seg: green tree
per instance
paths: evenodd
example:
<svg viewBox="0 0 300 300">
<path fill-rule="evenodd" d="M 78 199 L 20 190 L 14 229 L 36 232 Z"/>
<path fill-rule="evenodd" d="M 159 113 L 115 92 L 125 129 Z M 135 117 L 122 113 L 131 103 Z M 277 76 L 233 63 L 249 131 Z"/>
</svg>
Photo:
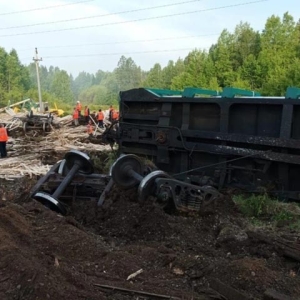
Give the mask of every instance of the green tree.
<svg viewBox="0 0 300 300">
<path fill-rule="evenodd" d="M 218 81 L 221 87 L 229 86 L 235 81 L 236 75 L 233 69 L 233 63 L 231 58 L 231 54 L 233 46 L 233 36 L 227 30 L 223 30 L 220 36 L 216 45 L 210 49 L 210 54 L 211 58 L 214 63 L 215 67 L 215 73 Z"/>
<path fill-rule="evenodd" d="M 24 92 L 29 89 L 31 85 L 29 75 L 27 69 L 20 63 L 16 50 L 13 49 L 6 58 L 6 74 L 7 82 L 8 96 L 10 100 L 22 100 L 24 96 Z"/>
<path fill-rule="evenodd" d="M 172 85 L 171 85 L 173 89 L 178 89 L 182 90 L 186 87 L 207 87 L 211 78 L 215 75 L 215 70 L 214 65 L 207 52 L 199 50 L 194 50 L 189 53 L 184 62 L 185 66 L 184 71 L 179 74 L 172 79 Z"/>
<path fill-rule="evenodd" d="M 249 23 L 241 23 L 236 26 L 235 30 L 232 36 L 231 50 L 231 54 L 230 56 L 232 61 L 233 69 L 235 72 L 241 67 L 246 59 L 251 53 L 256 59 L 260 51 L 260 34 L 252 29 Z"/>
<path fill-rule="evenodd" d="M 183 72 L 185 67 L 184 63 L 182 59 L 178 59 L 175 64 L 172 60 L 168 62 L 167 66 L 166 67 L 162 69 L 162 76 L 163 88 L 168 89 L 172 88 L 171 87 L 173 78 L 177 76 Z"/>
<path fill-rule="evenodd" d="M 211 79 L 210 77 L 209 83 L 207 87 L 208 89 L 217 90 L 215 91 L 220 91 L 221 89 L 218 82 L 217 77 L 212 77 Z"/>
<path fill-rule="evenodd" d="M 92 83 L 96 84 L 94 85 L 101 84 L 102 80 L 106 78 L 109 73 L 110 72 L 105 72 L 101 70 L 98 70 L 94 76 L 94 82 Z"/>
<path fill-rule="evenodd" d="M 299 44 L 299 30 L 292 16 L 287 13 L 285 13 L 282 20 L 278 17 L 273 15 L 267 20 L 264 31 L 261 36 L 261 51 L 258 58 L 258 63 L 261 70 L 261 76 L 262 90 L 264 94 L 273 95 L 283 95 L 288 85 L 293 84 L 299 84 L 298 82 L 289 82 L 289 74 L 293 69 L 298 67 L 293 65 L 295 59 L 297 55 Z"/>
<path fill-rule="evenodd" d="M 71 89 L 71 85 L 69 76 L 66 71 L 62 70 L 63 71 L 55 72 L 53 80 L 51 86 L 51 93 L 57 98 L 64 102 L 71 103 L 75 102 L 73 100 L 74 98 Z"/>
<path fill-rule="evenodd" d="M 162 78 L 162 69 L 160 64 L 156 63 L 150 70 L 148 74 L 147 75 L 145 82 L 144 81 L 143 86 L 147 87 L 156 88 L 163 88 L 164 86 Z"/>
<path fill-rule="evenodd" d="M 6 65 L 7 53 L 4 48 L 1 48 L 0 46 L 0 103 L 1 105 L 5 105 L 7 104 L 6 93 L 7 95 L 6 74 Z"/>
<path fill-rule="evenodd" d="M 86 89 L 90 87 L 94 84 L 94 79 L 95 79 L 94 75 L 86 72 L 80 72 L 77 77 L 73 80 L 71 80 L 72 84 L 72 90 L 75 97 L 75 99 L 77 99 L 80 92 L 81 91 Z"/>
<path fill-rule="evenodd" d="M 260 66 L 257 61 L 257 60 L 253 54 L 250 54 L 244 61 L 243 65 L 240 69 L 240 79 L 241 79 L 249 83 L 250 88 L 253 90 L 257 90 L 262 86 L 261 75 L 261 70 Z"/>
<path fill-rule="evenodd" d="M 119 90 L 126 90 L 139 87 L 140 86 L 142 77 L 141 76 L 141 68 L 137 66 L 130 56 L 128 59 L 124 56 L 122 56 L 119 61 L 116 69 L 114 72 L 116 75 Z"/>
</svg>

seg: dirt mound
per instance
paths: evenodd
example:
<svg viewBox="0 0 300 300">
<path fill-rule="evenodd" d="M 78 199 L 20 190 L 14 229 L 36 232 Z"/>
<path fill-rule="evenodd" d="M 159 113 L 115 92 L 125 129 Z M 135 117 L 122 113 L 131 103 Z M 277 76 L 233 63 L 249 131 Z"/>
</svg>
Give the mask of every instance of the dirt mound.
<svg viewBox="0 0 300 300">
<path fill-rule="evenodd" d="M 90 234 L 84 232 L 67 219 L 61 217 L 34 202 L 22 206 L 11 204 L 2 206 L 0 210 L 0 237 L 1 241 L 0 252 L 0 299 L 79 299 L 88 298 L 92 299 L 93 294 L 89 290 L 89 282 L 82 278 L 82 271 L 86 266 L 81 262 L 90 261 L 92 256 L 94 260 L 104 255 L 107 250 L 100 237 L 95 238 Z"/>
<path fill-rule="evenodd" d="M 21 205 L 3 201 L 0 207 L 0 299 L 137 299 L 137 296 L 97 287 L 95 284 L 107 285 L 171 296 L 176 296 L 180 299 L 223 299 L 212 287 L 216 279 L 253 299 L 263 299 L 263 293 L 269 287 L 296 298 L 300 293 L 299 262 L 286 260 L 273 246 L 249 239 L 245 227 L 245 223 L 228 198 L 217 204 L 215 213 L 200 216 L 193 214 L 167 214 L 157 205 L 151 201 L 143 204 L 136 202 L 136 189 L 125 191 L 114 189 L 106 200 L 104 206 L 99 208 L 95 202 L 75 201 L 71 208 L 71 216 L 63 217 L 32 201 Z M 128 281 L 128 276 L 140 270 L 140 274 Z M 156 299 L 144 296 L 140 299 Z"/>
</svg>

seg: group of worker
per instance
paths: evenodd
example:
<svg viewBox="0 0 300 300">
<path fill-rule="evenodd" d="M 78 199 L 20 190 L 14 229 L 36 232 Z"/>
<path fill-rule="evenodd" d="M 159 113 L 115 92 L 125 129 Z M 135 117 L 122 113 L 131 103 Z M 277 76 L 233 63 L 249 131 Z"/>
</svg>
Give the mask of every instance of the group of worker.
<svg viewBox="0 0 300 300">
<path fill-rule="evenodd" d="M 5 158 L 7 157 L 7 153 L 6 146 L 8 139 L 8 135 L 7 130 L 3 124 L 0 124 L 0 158 Z M 94 130 L 92 123 L 90 119 L 90 111 L 87 105 L 84 109 L 84 114 L 85 120 L 87 124 L 87 133 L 91 136 Z M 81 105 L 80 101 L 77 101 L 77 105 L 74 109 L 73 116 L 75 126 L 79 126 L 79 122 L 78 120 L 81 115 L 82 106 Z M 110 122 L 117 121 L 119 118 L 119 113 L 110 106 L 109 113 L 109 120 Z M 98 123 L 99 128 L 104 128 L 104 118 L 105 118 L 104 114 L 100 108 L 96 116 Z"/>
<path fill-rule="evenodd" d="M 88 106 L 84 106 L 84 115 L 85 121 L 87 125 L 87 132 L 90 136 L 92 134 L 94 130 L 92 121 L 90 115 L 90 110 Z M 76 107 L 74 107 L 73 115 L 74 125 L 77 126 L 79 125 L 79 119 L 82 115 L 81 110 L 82 112 L 82 106 L 80 102 L 81 101 L 77 101 Z M 105 117 L 104 113 L 101 109 L 96 113 L 95 111 L 95 117 L 98 123 L 98 127 L 100 128 L 104 128 L 104 121 Z M 114 109 L 111 104 L 109 111 L 109 116 L 108 118 L 110 122 L 118 121 L 119 117 L 119 112 Z"/>
</svg>

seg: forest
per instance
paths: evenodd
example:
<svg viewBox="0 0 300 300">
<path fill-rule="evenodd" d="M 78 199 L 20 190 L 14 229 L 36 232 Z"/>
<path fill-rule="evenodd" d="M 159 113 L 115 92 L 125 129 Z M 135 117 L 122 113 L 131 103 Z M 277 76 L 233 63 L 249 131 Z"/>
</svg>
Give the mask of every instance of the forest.
<svg viewBox="0 0 300 300">
<path fill-rule="evenodd" d="M 93 106 L 100 105 L 117 104 L 119 91 L 140 87 L 146 87 L 181 90 L 187 87 L 202 87 L 221 91 L 226 86 L 255 90 L 269 96 L 284 94 L 288 86 L 300 86 L 300 21 L 296 21 L 288 12 L 281 17 L 273 15 L 266 20 L 265 26 L 262 32 L 255 31 L 250 24 L 241 22 L 236 26 L 234 32 L 224 29 L 218 38 L 216 44 L 211 45 L 209 50 L 194 49 L 184 58 L 179 58 L 175 61 L 170 60 L 164 68 L 158 62 L 148 71 L 142 70 L 131 57 L 121 56 L 115 69 L 111 72 L 98 70 L 94 75 L 83 71 L 75 78 L 65 70 L 52 66 L 48 68 L 42 65 L 40 67 L 40 76 L 43 99 L 51 104 L 56 103 L 68 110 L 78 100 Z M 36 73 L 35 64 L 24 65 L 20 62 L 17 52 L 13 49 L 9 52 L 0 47 L 0 107 L 7 105 L 8 101 L 12 103 L 28 98 L 38 100 Z"/>
</svg>

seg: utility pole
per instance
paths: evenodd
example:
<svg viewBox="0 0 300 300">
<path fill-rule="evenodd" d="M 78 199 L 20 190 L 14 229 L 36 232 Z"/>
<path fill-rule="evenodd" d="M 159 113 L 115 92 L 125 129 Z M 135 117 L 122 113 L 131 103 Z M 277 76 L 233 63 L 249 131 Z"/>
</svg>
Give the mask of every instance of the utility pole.
<svg viewBox="0 0 300 300">
<path fill-rule="evenodd" d="M 42 101 L 41 89 L 40 85 L 39 70 L 39 61 L 42 61 L 42 58 L 38 58 L 38 52 L 36 47 L 35 49 L 35 57 L 33 57 L 33 62 L 34 60 L 36 65 L 37 81 L 38 89 L 39 101 L 40 113 L 44 113 L 44 109 Z"/>
</svg>

